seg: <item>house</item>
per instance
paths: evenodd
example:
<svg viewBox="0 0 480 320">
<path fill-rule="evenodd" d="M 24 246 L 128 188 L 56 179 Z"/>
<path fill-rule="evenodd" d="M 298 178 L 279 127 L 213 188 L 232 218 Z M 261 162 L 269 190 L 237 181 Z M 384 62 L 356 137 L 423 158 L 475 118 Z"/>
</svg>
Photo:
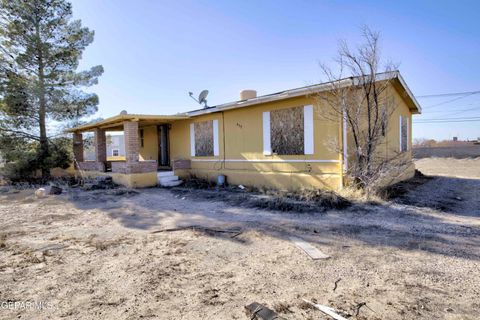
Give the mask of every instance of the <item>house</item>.
<svg viewBox="0 0 480 320">
<path fill-rule="evenodd" d="M 107 135 L 107 161 L 124 161 L 125 159 L 125 140 L 123 134 L 114 134 L 116 135 L 110 134 L 112 135 Z"/>
<path fill-rule="evenodd" d="M 107 161 L 120 161 L 125 160 L 125 142 L 123 134 L 106 134 L 106 149 Z M 95 161 L 95 149 L 93 145 L 87 147 L 85 144 L 85 136 L 84 141 L 83 161 Z"/>
<path fill-rule="evenodd" d="M 351 152 L 352 138 L 348 133 L 348 126 L 340 116 L 338 120 L 327 119 L 321 115 L 327 111 L 316 95 L 329 94 L 332 84 L 324 83 L 257 97 L 254 90 L 241 91 L 240 100 L 233 102 L 175 115 L 151 115 L 129 114 L 124 111 L 118 115 L 104 120 L 70 129 L 74 137 L 74 153 L 79 169 L 88 175 L 111 175 L 115 182 L 131 187 L 146 187 L 160 184 L 167 185 L 178 185 L 177 177 L 184 179 L 191 175 L 216 181 L 218 175 L 224 175 L 229 183 L 250 186 L 286 189 L 313 188 L 341 189 L 344 185 L 344 174 Z M 396 104 L 385 135 L 384 154 L 388 157 L 402 153 L 404 158 L 411 159 L 411 119 L 413 114 L 419 114 L 422 110 L 398 71 L 377 75 L 377 81 L 388 81 L 389 91 Z M 106 131 L 123 131 L 125 143 L 125 161 L 107 161 Z M 94 132 L 95 161 L 83 161 L 83 132 Z M 401 178 L 413 177 L 414 169 L 413 163 Z M 342 79 L 342 85 L 351 87 L 355 78 Z M 330 147 L 333 140 L 337 148 Z"/>
</svg>

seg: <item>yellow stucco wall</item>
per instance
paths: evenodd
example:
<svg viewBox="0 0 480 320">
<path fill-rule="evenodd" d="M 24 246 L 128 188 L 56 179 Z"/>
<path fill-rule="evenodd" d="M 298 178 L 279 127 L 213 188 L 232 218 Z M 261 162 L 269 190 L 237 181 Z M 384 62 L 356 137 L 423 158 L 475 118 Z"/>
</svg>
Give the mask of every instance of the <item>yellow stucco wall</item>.
<svg viewBox="0 0 480 320">
<path fill-rule="evenodd" d="M 220 174 L 226 175 L 228 183 L 284 189 L 319 188 L 339 189 L 341 184 L 341 158 L 339 153 L 329 146 L 333 140 L 338 143 L 340 131 L 339 124 L 325 119 L 320 114 L 324 111 L 314 98 L 300 97 L 243 108 L 235 109 L 199 116 L 192 119 L 174 122 L 170 133 L 171 159 L 192 159 L 192 170 L 177 170 L 176 174 L 183 177 L 193 174 L 213 180 Z M 263 155 L 263 112 L 305 105 L 313 105 L 314 113 L 314 155 Z M 213 157 L 190 157 L 190 123 L 207 120 L 218 120 L 219 134 L 219 156 Z"/>
<path fill-rule="evenodd" d="M 143 130 L 144 134 L 144 145 L 142 148 L 140 144 L 139 154 L 140 161 L 149 160 L 158 160 L 158 141 L 157 126 L 150 126 L 146 127 L 143 127 L 138 130 Z M 140 132 L 139 135 L 140 138 Z"/>
</svg>

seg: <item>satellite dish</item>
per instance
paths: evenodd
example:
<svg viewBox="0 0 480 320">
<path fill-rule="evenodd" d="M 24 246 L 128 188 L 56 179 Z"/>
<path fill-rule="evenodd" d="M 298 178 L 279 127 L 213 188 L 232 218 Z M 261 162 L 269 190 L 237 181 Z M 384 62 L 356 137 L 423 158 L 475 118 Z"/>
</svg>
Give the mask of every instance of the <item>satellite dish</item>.
<svg viewBox="0 0 480 320">
<path fill-rule="evenodd" d="M 206 108 L 207 104 L 207 102 L 206 98 L 209 92 L 208 90 L 203 90 L 199 95 L 199 96 L 198 100 L 200 104 L 203 103 L 204 103 Z"/>
<path fill-rule="evenodd" d="M 204 108 L 207 108 L 207 102 L 206 98 L 209 92 L 208 90 L 203 90 L 199 95 L 198 100 L 193 97 L 193 92 L 189 92 L 189 96 L 198 103 L 201 104 L 203 103 L 204 104 Z"/>
</svg>

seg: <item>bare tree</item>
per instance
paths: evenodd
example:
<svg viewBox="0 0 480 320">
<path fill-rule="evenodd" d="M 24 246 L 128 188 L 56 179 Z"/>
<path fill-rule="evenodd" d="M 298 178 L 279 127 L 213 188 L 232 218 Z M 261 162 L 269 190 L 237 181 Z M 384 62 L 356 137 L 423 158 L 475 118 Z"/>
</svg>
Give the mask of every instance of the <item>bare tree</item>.
<svg viewBox="0 0 480 320">
<path fill-rule="evenodd" d="M 400 153 L 387 155 L 386 148 L 379 148 L 385 145 L 389 122 L 395 106 L 395 101 L 390 91 L 392 77 L 387 76 L 397 71 L 397 66 L 392 63 L 381 64 L 379 44 L 380 35 L 367 27 L 363 27 L 362 34 L 364 42 L 353 51 L 345 41 L 340 42 L 337 56 L 334 61 L 339 69 L 335 72 L 325 64 L 321 65 L 322 71 L 331 87 L 327 94 L 318 94 L 317 99 L 328 107 L 324 117 L 343 122 L 346 135 L 354 142 L 349 145 L 348 164 L 345 171 L 346 175 L 354 186 L 363 189 L 369 194 L 374 191 L 388 178 L 392 179 L 400 174 L 404 168 L 399 161 Z M 350 77 L 344 78 L 346 73 Z M 337 149 L 340 144 L 336 143 Z"/>
</svg>

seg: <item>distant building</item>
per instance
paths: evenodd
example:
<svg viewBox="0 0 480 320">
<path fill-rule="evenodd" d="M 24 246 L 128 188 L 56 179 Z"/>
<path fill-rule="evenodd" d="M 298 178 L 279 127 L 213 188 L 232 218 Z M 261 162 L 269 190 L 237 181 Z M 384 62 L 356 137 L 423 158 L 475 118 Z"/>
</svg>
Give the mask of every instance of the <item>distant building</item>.
<svg viewBox="0 0 480 320">
<path fill-rule="evenodd" d="M 458 141 L 458 137 L 453 137 L 453 141 L 455 142 Z"/>
<path fill-rule="evenodd" d="M 121 157 L 125 157 L 125 144 L 124 135 L 122 134 L 120 135 L 113 135 L 107 136 L 107 158 L 114 157 L 112 158 Z"/>
<path fill-rule="evenodd" d="M 125 143 L 123 134 L 119 134 L 115 135 L 106 135 L 106 152 L 107 160 L 124 160 L 125 156 Z M 84 160 L 89 161 L 95 161 L 95 150 L 93 146 L 93 140 L 92 142 L 84 146 Z"/>
</svg>

